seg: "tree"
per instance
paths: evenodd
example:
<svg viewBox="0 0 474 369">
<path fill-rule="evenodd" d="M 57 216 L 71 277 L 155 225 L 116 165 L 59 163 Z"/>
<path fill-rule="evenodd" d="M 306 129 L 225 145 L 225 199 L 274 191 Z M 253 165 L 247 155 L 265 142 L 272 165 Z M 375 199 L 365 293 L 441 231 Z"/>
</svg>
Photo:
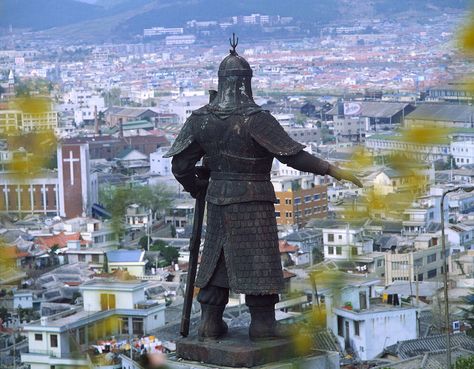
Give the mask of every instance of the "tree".
<svg viewBox="0 0 474 369">
<path fill-rule="evenodd" d="M 151 251 L 159 251 L 166 264 L 164 265 L 170 265 L 174 262 L 178 262 L 179 252 L 175 247 L 169 246 L 163 241 L 161 240 L 156 240 L 150 248 Z"/>
<path fill-rule="evenodd" d="M 463 310 L 464 319 L 468 322 L 471 327 L 474 327 L 474 290 L 471 290 L 469 295 L 464 298 L 465 304 L 469 306 L 467 307 L 461 307 L 462 312 Z M 468 335 L 473 336 L 474 334 L 474 328 L 473 330 L 472 328 L 467 331 Z"/>
<path fill-rule="evenodd" d="M 101 189 L 99 196 L 101 204 L 112 214 L 111 224 L 114 230 L 120 235 L 124 233 L 124 217 L 128 206 L 135 203 L 150 209 L 155 217 L 159 213 L 171 205 L 171 193 L 165 186 L 159 185 L 153 186 L 138 186 L 134 187 L 128 186 L 123 186 L 105 189 Z"/>
<path fill-rule="evenodd" d="M 0 318 L 3 323 L 4 324 L 10 320 L 11 315 L 8 310 L 8 309 L 2 306 L 0 308 Z"/>
<path fill-rule="evenodd" d="M 474 356 L 469 356 L 471 357 L 461 357 L 457 359 L 455 364 L 454 369 L 474 369 Z"/>
<path fill-rule="evenodd" d="M 153 243 L 153 241 L 151 237 L 145 235 L 141 237 L 138 243 L 141 248 L 144 249 L 148 249 L 148 245 L 152 245 Z"/>
<path fill-rule="evenodd" d="M 120 105 L 120 103 L 121 89 L 119 88 L 114 87 L 109 90 L 102 93 L 103 98 L 104 96 L 105 105 L 109 107 L 115 105 Z"/>
<path fill-rule="evenodd" d="M 315 247 L 314 247 L 312 251 L 313 263 L 316 264 L 320 263 L 320 262 L 324 261 L 324 255 L 322 251 L 319 248 Z"/>
</svg>

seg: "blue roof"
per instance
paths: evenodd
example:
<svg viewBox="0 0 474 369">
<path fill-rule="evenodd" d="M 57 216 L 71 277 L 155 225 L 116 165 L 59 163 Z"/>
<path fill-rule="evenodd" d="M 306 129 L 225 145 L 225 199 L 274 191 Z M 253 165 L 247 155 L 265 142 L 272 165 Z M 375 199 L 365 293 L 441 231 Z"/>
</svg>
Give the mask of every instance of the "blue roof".
<svg viewBox="0 0 474 369">
<path fill-rule="evenodd" d="M 110 251 L 106 252 L 108 261 L 113 263 L 116 262 L 137 262 L 141 261 L 142 250 L 112 250 L 114 251 Z"/>
</svg>

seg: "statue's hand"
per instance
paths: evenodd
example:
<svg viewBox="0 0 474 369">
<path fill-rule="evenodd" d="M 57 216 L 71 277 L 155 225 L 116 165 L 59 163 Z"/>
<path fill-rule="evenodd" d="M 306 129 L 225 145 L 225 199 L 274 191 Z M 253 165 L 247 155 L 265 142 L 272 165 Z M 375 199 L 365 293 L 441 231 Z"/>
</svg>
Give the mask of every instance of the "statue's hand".
<svg viewBox="0 0 474 369">
<path fill-rule="evenodd" d="M 203 196 L 206 193 L 209 182 L 210 175 L 210 171 L 206 168 L 201 166 L 195 168 L 195 175 L 196 173 L 194 184 L 192 191 L 190 191 L 191 197 L 195 198 L 202 194 Z"/>
<path fill-rule="evenodd" d="M 206 193 L 209 181 L 205 179 L 196 178 L 194 187 L 190 193 L 193 198 L 196 198 L 201 195 L 205 195 L 205 193 Z"/>
<path fill-rule="evenodd" d="M 363 185 L 361 181 L 354 175 L 349 171 L 341 169 L 335 166 L 331 165 L 329 168 L 329 170 L 328 174 L 338 180 L 346 180 L 351 182 L 362 189 Z"/>
</svg>

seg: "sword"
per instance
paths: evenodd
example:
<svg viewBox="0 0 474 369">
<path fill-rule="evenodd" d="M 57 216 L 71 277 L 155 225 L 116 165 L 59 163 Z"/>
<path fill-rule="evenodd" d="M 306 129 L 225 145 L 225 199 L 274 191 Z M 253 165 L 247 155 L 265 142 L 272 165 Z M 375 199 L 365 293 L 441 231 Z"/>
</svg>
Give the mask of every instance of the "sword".
<svg viewBox="0 0 474 369">
<path fill-rule="evenodd" d="M 194 214 L 194 218 L 192 234 L 190 241 L 189 252 L 190 252 L 186 285 L 181 323 L 180 333 L 183 337 L 187 337 L 189 333 L 190 319 L 192 304 L 194 293 L 194 287 L 198 261 L 199 251 L 201 240 L 202 227 L 204 215 L 206 191 L 201 191 L 196 198 Z M 197 168 L 196 171 L 200 178 L 204 177 L 202 168 Z"/>
<path fill-rule="evenodd" d="M 205 199 L 206 191 L 201 191 L 196 198 L 194 214 L 193 228 L 189 249 L 190 253 L 188 265 L 188 271 L 186 283 L 186 287 L 184 297 L 180 333 L 183 337 L 187 337 L 189 333 L 190 319 L 193 298 L 194 296 L 194 287 L 198 261 L 199 251 L 201 240 L 202 227 L 205 207 Z M 195 168 L 197 177 L 201 179 L 209 179 L 210 174 L 207 168 L 201 166 Z M 217 91 L 213 90 L 209 90 L 209 103 L 217 96 Z"/>
</svg>

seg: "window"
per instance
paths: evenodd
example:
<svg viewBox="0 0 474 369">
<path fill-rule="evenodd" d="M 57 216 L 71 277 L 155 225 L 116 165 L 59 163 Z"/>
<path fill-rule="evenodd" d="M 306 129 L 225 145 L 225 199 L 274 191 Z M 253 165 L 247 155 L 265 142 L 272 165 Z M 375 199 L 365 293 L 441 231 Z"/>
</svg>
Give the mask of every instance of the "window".
<svg viewBox="0 0 474 369">
<path fill-rule="evenodd" d="M 334 247 L 332 246 L 328 246 L 328 254 L 333 255 L 334 253 Z"/>
<path fill-rule="evenodd" d="M 423 281 L 423 273 L 421 273 L 417 275 L 417 281 Z"/>
<path fill-rule="evenodd" d="M 358 251 L 357 247 L 351 247 L 351 255 L 354 256 L 358 255 Z"/>
<path fill-rule="evenodd" d="M 285 198 L 285 204 L 287 205 L 291 205 L 292 204 L 292 200 L 287 198 L 286 200 Z"/>
<path fill-rule="evenodd" d="M 343 328 L 344 318 L 338 315 L 337 318 L 337 327 L 338 335 L 342 337 L 344 336 L 344 330 Z"/>
<path fill-rule="evenodd" d="M 360 309 L 362 310 L 367 309 L 367 296 L 366 292 L 359 292 L 359 299 Z"/>
<path fill-rule="evenodd" d="M 334 242 L 334 234 L 328 234 L 328 242 Z"/>
<path fill-rule="evenodd" d="M 143 318 L 132 318 L 132 322 L 133 334 L 143 334 Z"/>
<path fill-rule="evenodd" d="M 314 194 L 313 199 L 315 201 L 319 200 L 320 199 L 320 195 L 318 194 Z"/>
<path fill-rule="evenodd" d="M 280 212 L 279 211 L 275 211 L 275 217 L 280 217 Z"/>
<path fill-rule="evenodd" d="M 51 334 L 50 337 L 50 346 L 56 348 L 58 347 L 58 336 L 55 334 Z"/>
<path fill-rule="evenodd" d="M 305 203 L 308 203 L 312 201 L 311 198 L 311 197 L 312 196 L 308 195 L 304 197 Z"/>
<path fill-rule="evenodd" d="M 428 279 L 433 278 L 437 276 L 437 270 L 435 269 L 431 269 L 433 270 L 428 271 L 427 276 Z"/>
<path fill-rule="evenodd" d="M 423 264 L 423 258 L 418 258 L 414 260 L 414 265 L 415 267 L 420 266 L 424 265 Z"/>
<path fill-rule="evenodd" d="M 435 252 L 434 254 L 428 255 L 427 258 L 427 263 L 432 263 L 436 261 L 436 256 L 437 256 Z"/>
<path fill-rule="evenodd" d="M 294 201 L 295 204 L 301 204 L 301 198 L 299 197 L 297 198 L 295 198 Z"/>
<path fill-rule="evenodd" d="M 85 255 L 83 254 L 79 254 L 78 257 L 78 261 L 81 262 L 85 262 Z"/>
<path fill-rule="evenodd" d="M 342 255 L 342 247 L 336 247 L 336 254 L 338 255 Z"/>
<path fill-rule="evenodd" d="M 356 336 L 360 336 L 360 322 L 358 321 L 354 321 L 354 333 Z"/>
<path fill-rule="evenodd" d="M 92 262 L 95 263 L 99 263 L 99 255 L 97 254 L 93 254 L 92 257 Z"/>
<path fill-rule="evenodd" d="M 275 204 L 280 204 L 280 199 L 278 198 L 276 198 Z"/>
<path fill-rule="evenodd" d="M 342 240 L 342 235 L 338 235 L 338 240 Z"/>
<path fill-rule="evenodd" d="M 128 317 L 122 317 L 121 322 L 121 334 L 129 334 L 129 321 Z"/>
<path fill-rule="evenodd" d="M 35 337 L 35 341 L 42 341 L 43 339 L 43 335 L 41 334 L 36 333 L 34 336 Z"/>
<path fill-rule="evenodd" d="M 292 216 L 292 212 L 286 212 L 285 215 L 287 218 L 291 218 Z"/>
</svg>

